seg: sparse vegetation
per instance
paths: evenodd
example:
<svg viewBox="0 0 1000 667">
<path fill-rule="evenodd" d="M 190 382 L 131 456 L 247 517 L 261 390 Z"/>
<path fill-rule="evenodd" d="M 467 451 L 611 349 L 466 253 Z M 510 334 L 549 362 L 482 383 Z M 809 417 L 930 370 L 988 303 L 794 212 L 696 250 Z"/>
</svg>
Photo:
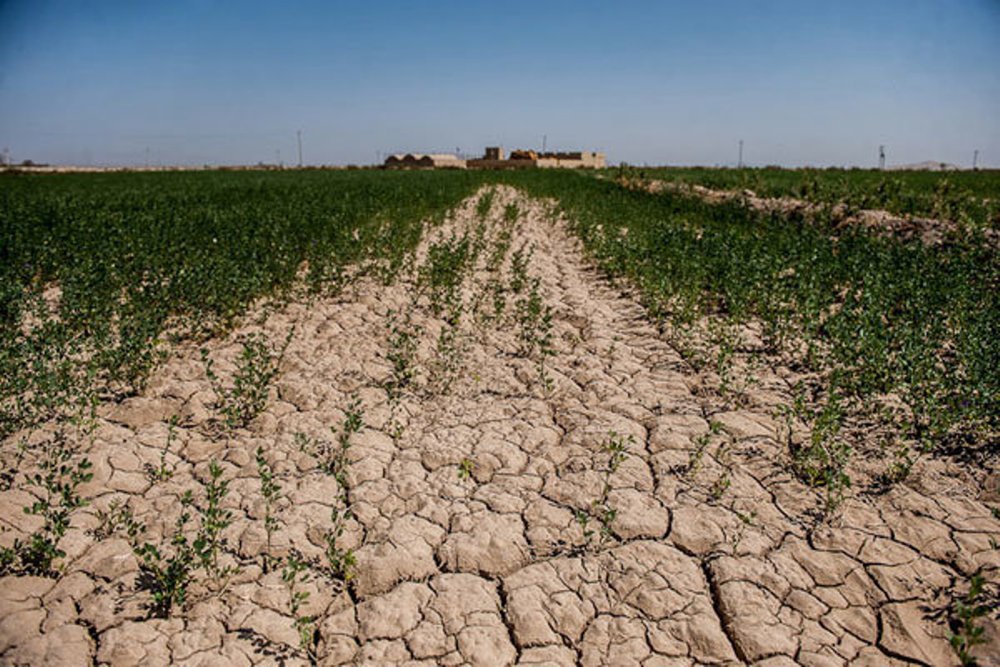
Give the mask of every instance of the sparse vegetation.
<svg viewBox="0 0 1000 667">
<path fill-rule="evenodd" d="M 281 487 L 275 478 L 273 467 L 267 461 L 263 447 L 259 446 L 255 454 L 255 461 L 261 485 L 261 494 L 264 500 L 264 524 L 266 540 L 262 565 L 265 573 L 269 572 L 275 560 L 272 550 L 272 538 L 279 525 L 276 514 L 277 504 L 281 498 Z"/>
<path fill-rule="evenodd" d="M 214 362 L 204 348 L 201 352 L 206 374 L 217 396 L 217 408 L 222 416 L 224 425 L 230 429 L 247 426 L 266 406 L 271 385 L 277 375 L 281 361 L 294 333 L 294 329 L 290 329 L 283 342 L 277 349 L 273 349 L 263 334 L 252 334 L 244 339 L 231 387 L 225 386 L 214 370 Z"/>
</svg>

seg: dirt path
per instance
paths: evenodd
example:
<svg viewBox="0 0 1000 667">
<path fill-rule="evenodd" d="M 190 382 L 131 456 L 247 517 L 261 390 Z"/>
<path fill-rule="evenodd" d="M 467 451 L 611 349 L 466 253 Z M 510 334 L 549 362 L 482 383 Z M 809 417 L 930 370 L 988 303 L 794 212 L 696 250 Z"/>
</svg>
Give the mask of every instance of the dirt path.
<svg viewBox="0 0 1000 667">
<path fill-rule="evenodd" d="M 552 356 L 522 358 L 514 320 L 477 322 L 467 309 L 455 354 L 437 354 L 443 320 L 433 316 L 407 280 L 388 288 L 366 278 L 341 298 L 289 305 L 238 333 L 263 331 L 274 341 L 296 328 L 269 403 L 250 427 L 221 438 L 211 423 L 214 397 L 196 348 L 181 349 L 156 375 L 145 395 L 102 410 L 89 455 L 96 475 L 82 490 L 92 504 L 78 511 L 61 547 L 67 552 L 62 578 L 8 577 L 0 581 L 0 663 L 9 664 L 217 665 L 305 663 L 280 566 L 263 573 L 265 507 L 253 453 L 261 445 L 282 489 L 272 553 L 282 559 L 292 548 L 316 564 L 314 574 L 295 588 L 310 593 L 297 615 L 315 618 L 312 649 L 320 664 L 429 665 L 953 664 L 943 610 L 952 592 L 982 567 L 991 582 L 998 580 L 1000 524 L 970 482 L 929 460 L 911 482 L 879 495 L 851 495 L 832 521 L 817 522 L 821 497 L 790 474 L 772 409 L 789 396 L 782 378 L 765 370 L 739 410 L 726 406 L 647 322 L 639 305 L 588 268 L 577 241 L 550 219 L 545 206 L 499 188 L 490 216 L 498 230 L 506 203 L 521 208 L 511 250 L 533 243 L 528 269 L 553 312 Z M 147 619 L 148 592 L 135 590 L 139 564 L 128 541 L 104 519 L 113 501 L 125 501 L 147 528 L 145 539 L 167 543 L 185 491 L 206 483 L 211 459 L 218 459 L 231 486 L 223 504 L 234 512 L 221 564 L 240 565 L 224 587 L 196 577 L 184 610 L 164 619 Z M 332 508 L 343 508 L 336 478 L 318 467 L 320 450 L 357 398 L 366 424 L 351 440 L 347 499 L 353 515 L 337 545 L 356 550 L 355 576 L 346 586 L 321 568 Z M 387 392 L 389 320 L 417 332 L 416 377 L 395 402 Z M 34 527 L 21 509 L 31 498 L 18 489 L 0 493 L 0 520 L 14 534 Z M 174 472 L 169 479 L 153 480 L 144 466 L 158 467 L 174 413 L 181 416 L 165 460 Z M 431 238 L 477 226 L 474 199 Z M 209 346 L 223 377 L 239 350 L 235 337 Z M 979 656 L 1000 655 L 1000 627 L 986 620 L 989 645 L 977 648 Z M 448 359 L 461 359 L 448 392 L 439 390 Z M 474 276 L 481 288 L 491 277 L 481 266 Z M 464 303 L 478 293 L 469 283 Z"/>
</svg>

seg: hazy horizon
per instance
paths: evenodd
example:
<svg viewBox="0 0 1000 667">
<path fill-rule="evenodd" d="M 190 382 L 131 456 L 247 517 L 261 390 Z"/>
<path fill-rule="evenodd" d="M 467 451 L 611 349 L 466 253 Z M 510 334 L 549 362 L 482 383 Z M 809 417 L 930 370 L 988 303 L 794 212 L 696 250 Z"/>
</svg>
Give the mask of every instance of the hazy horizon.
<svg viewBox="0 0 1000 667">
<path fill-rule="evenodd" d="M 876 166 L 878 145 L 885 145 L 888 166 L 938 160 L 968 167 L 977 148 L 981 167 L 1000 165 L 1000 3 L 990 0 L 812 4 L 793 2 L 710 2 L 684 7 L 649 2 L 441 3 L 353 2 L 278 4 L 183 1 L 164 6 L 116 2 L 81 3 L 0 1 L 0 148 L 8 147 L 11 161 L 107 166 L 248 164 L 297 161 L 296 131 L 302 130 L 303 164 L 369 164 L 391 152 L 479 152 L 487 145 L 540 149 L 544 135 L 549 150 L 603 150 L 611 163 L 733 166 L 742 138 L 746 165 Z"/>
</svg>

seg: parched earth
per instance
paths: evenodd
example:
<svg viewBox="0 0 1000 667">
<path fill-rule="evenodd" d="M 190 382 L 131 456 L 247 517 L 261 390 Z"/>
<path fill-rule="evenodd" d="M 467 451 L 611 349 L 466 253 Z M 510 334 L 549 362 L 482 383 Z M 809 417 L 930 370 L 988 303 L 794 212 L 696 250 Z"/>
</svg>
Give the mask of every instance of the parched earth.
<svg viewBox="0 0 1000 667">
<path fill-rule="evenodd" d="M 502 273 L 490 275 L 481 262 L 463 287 L 463 324 L 451 352 L 439 352 L 443 319 L 434 315 L 410 276 L 389 287 L 363 276 L 341 295 L 258 309 L 245 328 L 207 346 L 220 378 L 231 376 L 243 334 L 262 332 L 278 343 L 295 328 L 265 411 L 248 426 L 228 433 L 217 423 L 216 398 L 196 345 L 176 348 L 142 395 L 101 407 L 95 432 L 82 446 L 94 466 L 94 478 L 80 489 L 90 504 L 74 512 L 59 578 L 9 577 L 0 580 L 0 663 L 14 665 L 211 665 L 306 664 L 281 565 L 265 570 L 264 502 L 254 452 L 262 446 L 282 488 L 271 554 L 277 560 L 295 552 L 312 565 L 299 615 L 313 617 L 307 646 L 318 664 L 425 665 L 957 665 L 948 641 L 949 605 L 978 570 L 992 587 L 1000 580 L 1000 523 L 990 512 L 1000 499 L 983 490 L 984 471 L 967 471 L 943 460 L 921 459 L 908 480 L 878 494 L 856 487 L 832 517 L 821 518 L 822 494 L 793 475 L 776 407 L 790 400 L 789 379 L 779 370 L 755 367 L 755 382 L 737 402 L 721 396 L 710 373 L 696 373 L 654 327 L 628 291 L 611 284 L 588 265 L 579 246 L 545 205 L 498 187 L 486 237 L 496 240 L 507 203 L 521 211 Z M 146 527 L 138 541 L 159 544 L 166 554 L 185 490 L 200 503 L 213 459 L 231 484 L 223 503 L 236 517 L 226 530 L 222 564 L 239 568 L 222 581 L 197 571 L 184 605 L 165 618 L 150 618 L 150 593 L 137 585 L 140 564 L 126 535 L 107 517 L 126 505 Z M 533 245 L 528 268 L 553 315 L 551 356 L 521 356 L 513 296 L 500 320 L 484 316 L 493 306 L 471 306 L 493 278 L 508 279 L 512 250 Z M 334 508 L 344 510 L 338 481 L 319 466 L 322 442 L 335 443 L 349 405 L 359 399 L 365 425 L 350 441 L 346 496 L 353 517 L 337 543 L 357 556 L 352 578 L 345 583 L 325 566 L 324 541 Z M 395 399 L 389 392 L 391 321 L 416 332 L 415 377 Z M 21 511 L 33 501 L 24 484 L 0 494 L 3 545 L 37 528 L 38 519 Z M 475 197 L 429 235 L 416 260 L 426 262 L 430 243 L 478 226 Z M 988 642 L 975 650 L 983 664 L 1000 664 L 1000 624 L 983 618 Z M 155 478 L 162 457 L 173 475 Z M 851 474 L 867 475 L 863 461 Z"/>
</svg>

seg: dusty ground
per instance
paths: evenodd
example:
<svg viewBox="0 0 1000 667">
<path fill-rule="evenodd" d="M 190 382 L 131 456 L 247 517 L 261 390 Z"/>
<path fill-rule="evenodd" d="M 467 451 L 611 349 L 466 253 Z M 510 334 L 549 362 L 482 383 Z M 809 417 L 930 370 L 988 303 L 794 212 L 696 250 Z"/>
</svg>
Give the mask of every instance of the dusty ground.
<svg viewBox="0 0 1000 667">
<path fill-rule="evenodd" d="M 82 490 L 91 503 L 73 514 L 73 527 L 60 544 L 67 553 L 61 578 L 10 577 L 0 580 L 0 661 L 4 664 L 220 665 L 305 663 L 280 567 L 263 573 L 264 508 L 253 452 L 262 445 L 283 489 L 272 553 L 281 559 L 293 548 L 316 565 L 303 611 L 316 617 L 316 660 L 321 664 L 507 665 L 902 664 L 949 665 L 957 662 L 946 640 L 948 603 L 977 569 L 998 582 L 1000 528 L 976 477 L 939 460 L 924 459 L 907 482 L 878 495 L 853 492 L 831 520 L 816 518 L 822 495 L 792 476 L 773 410 L 789 396 L 780 373 L 758 368 L 758 383 L 735 408 L 712 391 L 712 377 L 695 374 L 647 321 L 636 302 L 589 268 L 577 243 L 537 203 L 520 199 L 521 216 L 512 245 L 535 244 L 529 267 L 554 313 L 553 355 L 544 360 L 549 387 L 539 374 L 538 360 L 518 356 L 517 328 L 510 319 L 480 322 L 466 311 L 455 382 L 445 393 L 435 345 L 443 320 L 433 317 L 408 280 L 387 288 L 367 278 L 341 296 L 288 305 L 209 348 L 223 379 L 232 368 L 240 334 L 262 330 L 274 342 L 295 331 L 265 411 L 249 427 L 224 436 L 213 423 L 215 398 L 196 347 L 177 349 L 142 396 L 103 408 L 88 452 L 96 475 Z M 185 606 L 166 619 L 148 619 L 149 592 L 137 590 L 138 562 L 126 537 L 102 519 L 114 501 L 126 503 L 147 526 L 143 539 L 165 545 L 186 489 L 200 496 L 210 460 L 218 458 L 231 485 L 224 504 L 235 512 L 222 561 L 241 568 L 225 582 L 211 582 L 198 572 Z M 351 446 L 347 498 L 354 515 L 340 544 L 357 549 L 356 575 L 347 585 L 323 572 L 323 537 L 341 492 L 296 433 L 331 442 L 353 397 L 361 399 L 365 424 Z M 422 327 L 415 380 L 394 404 L 386 391 L 389 310 Z M 3 544 L 36 526 L 21 510 L 31 499 L 18 485 L 0 495 Z M 165 459 L 174 472 L 169 480 L 154 481 L 144 466 L 158 466 L 173 414 L 181 418 Z M 987 619 L 988 644 L 976 650 L 985 664 L 1000 664 L 1000 626 Z M 433 237 L 475 226 L 474 200 Z M 490 217 L 496 221 L 517 193 L 500 189 Z M 611 475 L 608 442 L 624 443 L 625 457 Z M 471 280 L 465 291 L 467 305 L 477 291 Z M 481 286 L 491 277 L 481 269 L 474 277 Z"/>
<path fill-rule="evenodd" d="M 833 222 L 840 227 L 859 226 L 905 239 L 918 238 L 925 244 L 932 245 L 944 243 L 960 229 L 953 221 L 913 216 L 903 216 L 883 210 L 870 209 L 854 210 L 842 204 L 831 206 L 811 202 L 791 197 L 762 197 L 750 190 L 718 190 L 702 186 L 658 180 L 639 179 L 620 181 L 625 186 L 656 192 L 668 190 L 692 194 L 714 203 L 730 201 L 739 201 L 752 208 L 766 213 L 797 214 L 810 219 L 822 214 L 828 214 Z M 986 229 L 983 233 L 988 243 L 1000 246 L 1000 235 L 994 229 Z"/>
</svg>

